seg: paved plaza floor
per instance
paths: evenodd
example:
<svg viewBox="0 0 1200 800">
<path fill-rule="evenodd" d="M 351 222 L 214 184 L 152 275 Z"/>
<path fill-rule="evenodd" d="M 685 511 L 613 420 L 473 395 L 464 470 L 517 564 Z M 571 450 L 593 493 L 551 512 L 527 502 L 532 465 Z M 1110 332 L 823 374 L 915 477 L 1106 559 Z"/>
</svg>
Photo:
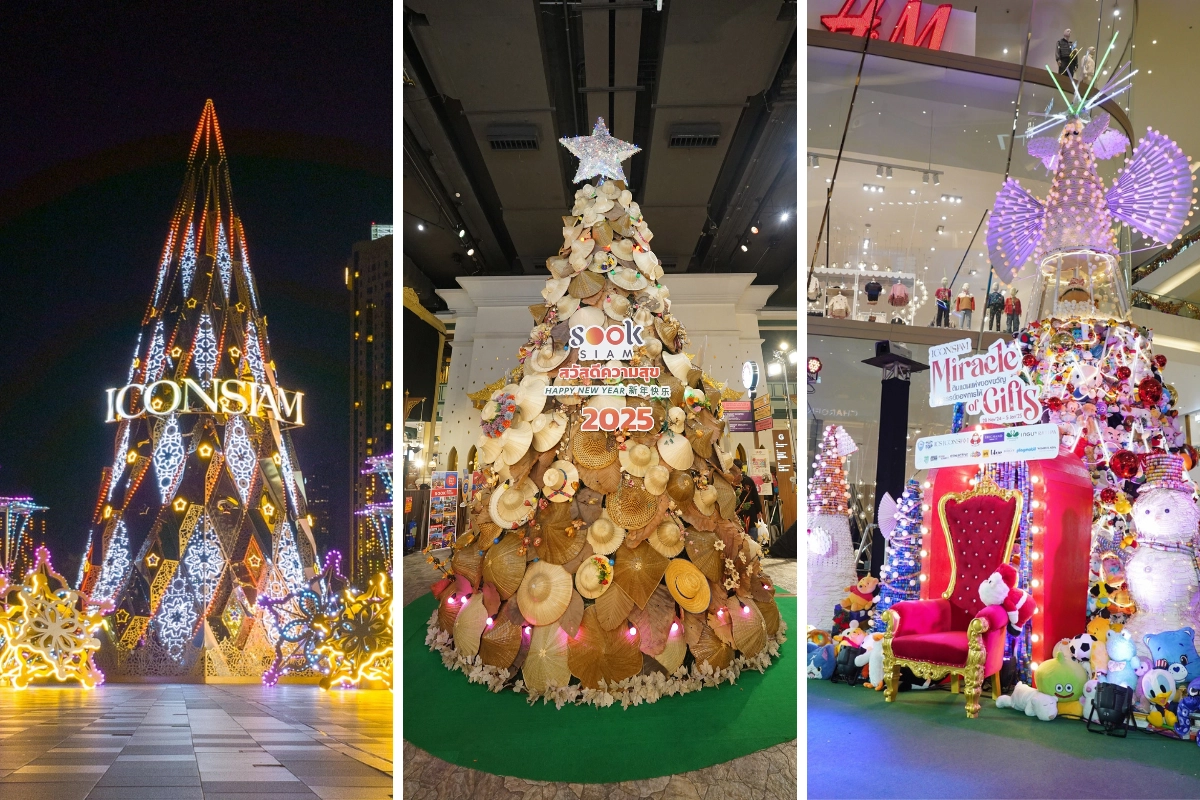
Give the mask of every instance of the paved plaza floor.
<svg viewBox="0 0 1200 800">
<path fill-rule="evenodd" d="M 0 688 L 0 797 L 39 800 L 320 800 L 381 800 L 392 797 L 393 693 L 375 690 L 322 692 L 317 686 L 191 685 L 137 685 L 111 684 L 87 692 L 76 687 L 32 687 L 24 692 Z"/>
</svg>

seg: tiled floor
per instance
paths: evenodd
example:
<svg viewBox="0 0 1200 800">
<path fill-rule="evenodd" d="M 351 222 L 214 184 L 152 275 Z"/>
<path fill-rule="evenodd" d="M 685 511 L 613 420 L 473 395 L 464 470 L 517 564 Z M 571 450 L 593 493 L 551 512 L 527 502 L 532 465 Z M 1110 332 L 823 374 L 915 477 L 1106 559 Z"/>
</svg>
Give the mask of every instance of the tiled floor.
<svg viewBox="0 0 1200 800">
<path fill-rule="evenodd" d="M 602 784 L 551 783 L 492 775 L 447 763 L 405 741 L 403 745 L 403 793 L 405 800 L 457 800 L 462 797 L 477 800 L 794 800 L 797 796 L 797 743 L 793 740 L 723 764 L 683 774 L 649 780 Z M 403 558 L 403 598 L 405 606 L 428 591 L 435 575 L 422 554 L 418 553 Z M 797 560 L 763 559 L 763 568 L 777 585 L 779 596 L 795 595 L 798 584 Z M 792 632 L 788 640 L 797 641 L 796 632 Z"/>
<path fill-rule="evenodd" d="M 88 692 L 77 688 L 35 687 L 19 692 L 0 688 L 0 797 L 42 800 L 267 800 L 381 800 L 392 797 L 392 693 L 385 691 L 321 692 L 316 686 L 164 685 L 107 685 Z"/>
</svg>

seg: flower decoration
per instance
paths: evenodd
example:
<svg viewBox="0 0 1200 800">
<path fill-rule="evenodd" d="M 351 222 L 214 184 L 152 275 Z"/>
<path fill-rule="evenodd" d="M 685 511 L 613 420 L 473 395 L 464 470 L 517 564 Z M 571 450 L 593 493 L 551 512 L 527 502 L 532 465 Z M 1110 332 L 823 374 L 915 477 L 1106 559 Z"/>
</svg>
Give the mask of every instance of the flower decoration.
<svg viewBox="0 0 1200 800">
<path fill-rule="evenodd" d="M 484 434 L 491 438 L 498 438 L 508 429 L 512 426 L 517 409 L 515 396 L 511 394 L 500 392 L 491 400 L 486 403 L 482 413 L 483 421 L 482 426 Z"/>
<path fill-rule="evenodd" d="M 383 681 L 390 689 L 392 682 L 393 639 L 392 632 L 390 580 L 386 573 L 380 573 L 371 583 L 367 590 L 359 594 L 347 589 L 343 595 L 343 610 L 333 621 L 329 635 L 313 649 L 315 654 L 328 660 L 330 671 L 319 683 L 326 690 L 334 686 L 356 685 L 367 680 Z"/>
</svg>

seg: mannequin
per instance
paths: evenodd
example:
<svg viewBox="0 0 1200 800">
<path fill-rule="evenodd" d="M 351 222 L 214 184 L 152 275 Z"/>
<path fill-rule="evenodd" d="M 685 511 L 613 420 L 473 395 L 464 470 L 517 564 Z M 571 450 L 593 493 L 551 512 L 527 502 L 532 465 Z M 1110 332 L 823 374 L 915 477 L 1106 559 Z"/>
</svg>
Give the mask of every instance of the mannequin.
<svg viewBox="0 0 1200 800">
<path fill-rule="evenodd" d="M 948 286 L 948 278 L 942 277 L 940 286 L 935 292 L 936 307 L 937 311 L 934 326 L 941 327 L 949 327 L 949 304 L 951 292 Z"/>
<path fill-rule="evenodd" d="M 1017 296 L 1018 292 L 1015 286 L 1009 289 L 1009 295 L 1005 302 L 1004 308 L 1006 316 L 1007 328 L 1008 333 L 1015 335 L 1018 331 L 1020 327 L 1021 305 L 1020 301 Z"/>
<path fill-rule="evenodd" d="M 961 328 L 965 330 L 970 329 L 972 325 L 972 318 L 975 307 L 975 299 L 969 292 L 969 284 L 963 283 L 960 294 L 956 297 L 955 311 L 961 313 L 962 317 Z"/>
<path fill-rule="evenodd" d="M 1093 46 L 1089 46 L 1083 55 L 1080 64 L 1081 73 L 1079 82 L 1082 86 L 1091 82 L 1095 74 L 1095 61 L 1094 56 L 1096 48 Z"/>
<path fill-rule="evenodd" d="M 985 306 L 985 314 L 987 322 L 987 331 L 997 331 L 1001 331 L 1001 316 L 1004 310 L 1005 304 L 1005 298 L 1000 287 L 995 287 L 987 296 Z"/>
</svg>

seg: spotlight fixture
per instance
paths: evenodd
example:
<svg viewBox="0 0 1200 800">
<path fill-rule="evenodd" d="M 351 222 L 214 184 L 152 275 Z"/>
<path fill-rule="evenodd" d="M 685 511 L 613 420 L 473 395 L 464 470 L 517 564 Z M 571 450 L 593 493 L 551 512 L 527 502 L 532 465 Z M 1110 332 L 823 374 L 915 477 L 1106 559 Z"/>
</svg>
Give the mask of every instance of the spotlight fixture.
<svg viewBox="0 0 1200 800">
<path fill-rule="evenodd" d="M 886 171 L 886 178 L 888 179 L 892 179 L 893 175 L 893 171 L 891 167 L 888 167 Z"/>
<path fill-rule="evenodd" d="M 751 233 L 757 235 L 759 232 L 759 228 L 755 225 L 750 228 Z"/>
<path fill-rule="evenodd" d="M 933 179 L 933 184 L 936 185 L 940 185 L 940 178 L 939 174 L 935 173 L 934 172 Z"/>
<path fill-rule="evenodd" d="M 819 169 L 819 158 L 816 154 L 811 157 L 811 165 L 813 169 Z"/>
<path fill-rule="evenodd" d="M 475 252 L 474 248 L 469 248 L 467 251 L 467 256 L 469 257 L 473 256 Z"/>
<path fill-rule="evenodd" d="M 744 252 L 748 252 L 748 244 L 744 242 L 741 246 L 741 250 Z"/>
<path fill-rule="evenodd" d="M 423 223 L 418 223 L 417 226 L 418 231 L 424 231 L 425 227 Z"/>
<path fill-rule="evenodd" d="M 877 166 L 876 175 L 877 178 L 884 178 L 884 169 L 882 165 Z"/>
<path fill-rule="evenodd" d="M 787 222 L 790 217 L 790 212 L 785 211 L 780 214 L 780 222 Z"/>
<path fill-rule="evenodd" d="M 922 172 L 922 184 L 928 184 L 929 182 L 930 176 L 928 172 Z"/>
<path fill-rule="evenodd" d="M 940 235 L 944 234 L 944 226 L 940 225 L 936 227 L 936 232 L 939 236 Z"/>
<path fill-rule="evenodd" d="M 465 237 L 466 232 L 465 229 L 460 229 L 458 232 L 458 237 L 461 238 Z"/>
</svg>

